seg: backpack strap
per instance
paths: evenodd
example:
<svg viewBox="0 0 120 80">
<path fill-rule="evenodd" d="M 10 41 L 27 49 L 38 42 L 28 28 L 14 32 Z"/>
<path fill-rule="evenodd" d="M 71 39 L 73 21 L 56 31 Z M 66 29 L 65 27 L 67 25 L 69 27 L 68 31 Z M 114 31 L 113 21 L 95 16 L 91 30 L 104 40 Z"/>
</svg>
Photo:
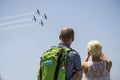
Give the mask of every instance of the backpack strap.
<svg viewBox="0 0 120 80">
<path fill-rule="evenodd" d="M 42 71 L 41 64 L 41 60 L 40 63 L 40 69 L 39 73 L 40 77 L 40 80 L 42 80 Z M 42 56 L 41 59 L 42 61 Z"/>
<path fill-rule="evenodd" d="M 60 62 L 62 55 L 62 54 L 64 51 L 64 49 L 62 47 L 60 51 L 58 54 L 57 64 L 56 67 L 54 75 L 54 80 L 57 80 L 60 67 Z"/>
<path fill-rule="evenodd" d="M 68 53 L 73 50 L 70 48 L 68 48 L 58 47 L 61 48 L 60 52 L 58 54 L 58 58 L 56 67 L 54 75 L 54 80 L 57 80 L 60 67 L 61 62 L 60 61 L 62 57 L 62 54 L 64 51 Z M 67 80 L 67 77 L 64 78 Z M 66 57 L 65 59 L 67 59 Z"/>
<path fill-rule="evenodd" d="M 41 80 L 42 80 L 42 70 L 40 66 L 40 73 L 39 71 L 40 79 Z"/>
</svg>

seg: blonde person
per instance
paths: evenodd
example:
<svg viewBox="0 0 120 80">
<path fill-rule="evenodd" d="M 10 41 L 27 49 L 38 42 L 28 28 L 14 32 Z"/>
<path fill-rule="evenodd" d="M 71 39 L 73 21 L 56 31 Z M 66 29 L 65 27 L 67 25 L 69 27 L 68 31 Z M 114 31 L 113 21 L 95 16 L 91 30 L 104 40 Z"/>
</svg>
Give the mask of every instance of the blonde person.
<svg viewBox="0 0 120 80">
<path fill-rule="evenodd" d="M 83 69 L 83 72 L 85 75 L 86 80 L 110 80 L 110 71 L 112 66 L 112 62 L 103 54 L 102 49 L 102 44 L 97 40 L 93 40 L 87 43 L 89 44 L 87 46 L 88 52 L 82 65 Z M 92 57 L 92 60 L 89 60 L 90 56 Z"/>
</svg>

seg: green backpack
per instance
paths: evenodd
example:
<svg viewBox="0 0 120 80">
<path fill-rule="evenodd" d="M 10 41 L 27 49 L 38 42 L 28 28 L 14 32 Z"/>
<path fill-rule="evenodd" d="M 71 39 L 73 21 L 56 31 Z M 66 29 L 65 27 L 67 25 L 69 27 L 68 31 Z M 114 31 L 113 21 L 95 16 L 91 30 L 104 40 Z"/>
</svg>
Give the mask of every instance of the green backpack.
<svg viewBox="0 0 120 80">
<path fill-rule="evenodd" d="M 37 73 L 37 77 L 38 79 L 36 80 L 66 80 L 66 68 L 65 70 L 68 54 L 67 53 L 72 50 L 69 48 L 59 48 L 55 46 L 52 46 L 54 47 L 50 47 L 52 48 L 43 53 L 42 57 L 41 58 L 40 64 L 40 68 Z"/>
</svg>

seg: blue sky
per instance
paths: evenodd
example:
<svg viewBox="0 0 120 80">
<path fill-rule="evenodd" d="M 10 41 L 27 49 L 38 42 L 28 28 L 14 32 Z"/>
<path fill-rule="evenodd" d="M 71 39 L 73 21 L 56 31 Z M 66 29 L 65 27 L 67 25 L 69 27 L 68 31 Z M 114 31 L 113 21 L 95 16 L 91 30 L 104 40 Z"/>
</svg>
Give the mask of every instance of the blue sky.
<svg viewBox="0 0 120 80">
<path fill-rule="evenodd" d="M 44 51 L 50 48 L 50 46 L 56 45 L 60 42 L 58 37 L 61 29 L 65 26 L 70 26 L 74 29 L 75 33 L 75 40 L 71 46 L 72 48 L 76 49 L 79 53 L 81 57 L 82 62 L 87 52 L 87 48 L 86 48 L 88 40 L 89 41 L 95 39 L 99 40 L 102 43 L 103 47 L 103 52 L 108 58 L 112 60 L 113 64 L 111 72 L 111 80 L 118 80 L 120 77 L 119 75 L 120 71 L 119 69 L 120 65 L 119 59 L 120 53 L 119 55 L 120 46 L 119 48 L 120 42 L 119 44 L 120 38 L 119 36 L 120 32 L 120 1 L 118 0 L 64 0 L 58 0 L 60 1 L 52 0 L 0 0 L 0 74 L 2 78 L 2 80 L 36 80 L 36 73 L 39 67 L 39 63 L 40 57 Z M 42 18 L 39 19 L 44 21 L 44 25 L 43 27 L 37 23 L 35 23 L 32 19 L 35 14 L 38 18 L 39 16 L 35 13 L 36 9 L 39 9 L 42 16 L 45 12 L 46 13 L 48 17 L 47 21 Z M 27 19 L 31 19 L 31 20 L 30 20 L 17 23 L 6 24 L 8 23 L 21 20 L 25 20 Z M 17 16 L 15 15 L 23 15 L 11 18 L 7 18 L 13 16 Z M 28 15 L 24 15 L 22 14 L 26 14 Z M 4 18 L 5 20 L 2 19 Z"/>
</svg>

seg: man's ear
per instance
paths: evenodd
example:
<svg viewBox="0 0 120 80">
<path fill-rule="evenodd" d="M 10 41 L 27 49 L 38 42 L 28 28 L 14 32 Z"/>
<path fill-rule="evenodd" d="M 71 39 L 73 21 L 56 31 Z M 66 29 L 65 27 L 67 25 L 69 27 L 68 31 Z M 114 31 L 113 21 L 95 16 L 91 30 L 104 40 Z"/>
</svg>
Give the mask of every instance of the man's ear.
<svg viewBox="0 0 120 80">
<path fill-rule="evenodd" d="M 61 36 L 59 36 L 60 41 L 61 40 Z"/>
<path fill-rule="evenodd" d="M 74 41 L 74 35 L 72 38 L 72 41 Z"/>
</svg>

